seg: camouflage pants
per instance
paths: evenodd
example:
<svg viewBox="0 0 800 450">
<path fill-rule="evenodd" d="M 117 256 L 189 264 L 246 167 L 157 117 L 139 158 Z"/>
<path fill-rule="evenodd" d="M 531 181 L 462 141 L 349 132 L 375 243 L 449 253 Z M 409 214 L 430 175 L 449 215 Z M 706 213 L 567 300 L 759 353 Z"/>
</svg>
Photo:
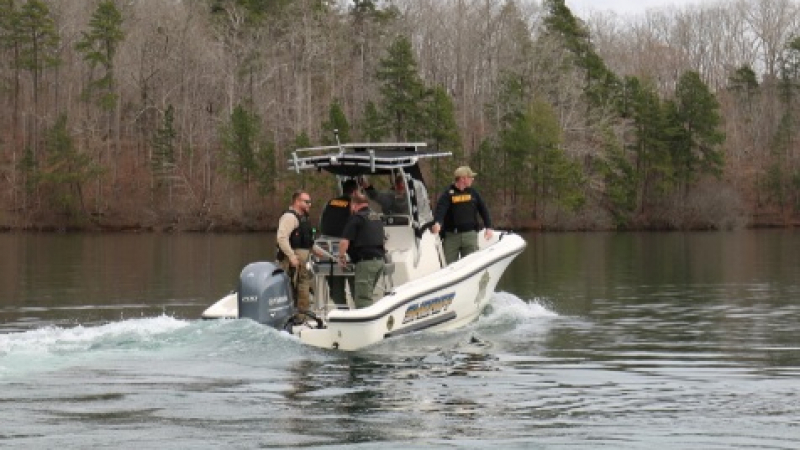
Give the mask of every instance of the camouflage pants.
<svg viewBox="0 0 800 450">
<path fill-rule="evenodd" d="M 297 268 L 291 267 L 289 259 L 285 258 L 279 262 L 280 267 L 290 276 L 292 286 L 295 292 L 295 305 L 299 311 L 309 311 L 310 305 L 311 276 L 305 265 L 309 256 L 309 250 L 295 250 L 299 260 L 299 264 Z"/>
<path fill-rule="evenodd" d="M 372 305 L 373 299 L 372 295 L 376 284 L 379 278 L 383 275 L 385 264 L 383 260 L 368 260 L 359 262 L 355 265 L 354 292 L 354 301 L 356 308 L 363 308 Z"/>
<path fill-rule="evenodd" d="M 459 259 L 459 252 L 462 258 L 478 250 L 478 233 L 475 231 L 468 231 L 466 232 L 452 233 L 450 232 L 446 233 L 443 243 L 443 248 L 447 264 L 451 264 Z"/>
</svg>

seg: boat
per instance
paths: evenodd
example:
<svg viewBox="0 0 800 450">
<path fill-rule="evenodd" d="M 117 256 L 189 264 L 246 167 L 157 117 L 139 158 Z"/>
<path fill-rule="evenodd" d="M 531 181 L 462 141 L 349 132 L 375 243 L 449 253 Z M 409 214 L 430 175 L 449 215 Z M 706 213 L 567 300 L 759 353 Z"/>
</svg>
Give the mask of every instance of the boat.
<svg viewBox="0 0 800 450">
<path fill-rule="evenodd" d="M 313 290 L 312 310 L 299 321 L 294 306 L 294 301 L 288 275 L 274 262 L 261 261 L 248 264 L 241 272 L 237 289 L 216 302 L 203 312 L 202 318 L 247 318 L 293 334 L 302 342 L 317 347 L 350 351 L 361 349 L 390 338 L 424 330 L 440 331 L 457 329 L 475 321 L 490 302 L 496 286 L 507 267 L 526 247 L 525 239 L 510 231 L 494 230 L 491 238 L 486 239 L 482 229 L 479 233 L 479 251 L 446 265 L 440 235 L 431 233 L 432 215 L 420 165 L 438 158 L 449 158 L 451 153 L 429 150 L 425 143 L 355 143 L 296 149 L 288 163 L 290 170 L 327 173 L 336 177 L 340 195 L 344 180 L 355 179 L 362 183 L 368 178 L 372 186 L 367 191 L 372 209 L 381 213 L 385 231 L 386 263 L 383 278 L 376 284 L 372 306 L 356 309 L 349 298 L 347 307 L 338 306 L 331 301 L 327 278 L 331 276 L 354 276 L 353 265 L 339 265 L 335 259 L 340 239 L 332 236 L 317 236 L 314 243 L 325 256 L 311 258 L 307 266 L 311 273 Z M 393 197 L 400 207 L 386 205 Z M 397 182 L 402 186 L 391 190 Z"/>
</svg>

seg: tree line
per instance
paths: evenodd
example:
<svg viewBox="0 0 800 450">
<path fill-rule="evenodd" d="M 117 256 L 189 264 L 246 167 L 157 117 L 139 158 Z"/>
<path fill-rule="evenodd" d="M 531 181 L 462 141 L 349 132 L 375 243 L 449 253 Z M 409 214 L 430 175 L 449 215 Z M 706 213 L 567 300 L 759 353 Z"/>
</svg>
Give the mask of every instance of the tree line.
<svg viewBox="0 0 800 450">
<path fill-rule="evenodd" d="M 797 4 L 789 0 L 743 0 L 628 17 L 597 13 L 581 21 L 562 0 L 489 2 L 478 0 L 262 0 L 132 1 L 0 0 L 0 227 L 10 229 L 271 229 L 290 192 L 302 186 L 321 198 L 331 195 L 331 181 L 287 171 L 287 162 L 294 148 L 334 143 L 334 129 L 343 142 L 424 141 L 434 148 L 453 152 L 453 160 L 427 168 L 426 180 L 432 199 L 450 182 L 454 166 L 469 164 L 480 173 L 478 185 L 498 223 L 510 228 L 581 229 L 724 229 L 752 225 L 788 225 L 797 220 L 800 209 L 800 155 L 796 138 L 800 63 Z"/>
</svg>

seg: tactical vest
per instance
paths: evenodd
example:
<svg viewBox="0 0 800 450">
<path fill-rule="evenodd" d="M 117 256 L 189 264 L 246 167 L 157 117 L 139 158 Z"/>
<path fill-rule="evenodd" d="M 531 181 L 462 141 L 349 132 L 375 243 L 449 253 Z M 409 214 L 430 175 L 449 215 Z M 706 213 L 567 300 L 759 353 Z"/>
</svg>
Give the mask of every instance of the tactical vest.
<svg viewBox="0 0 800 450">
<path fill-rule="evenodd" d="M 303 215 L 299 215 L 296 211 L 290 209 L 285 212 L 294 214 L 297 218 L 299 222 L 299 226 L 292 231 L 289 237 L 290 246 L 294 249 L 309 249 L 313 246 L 314 238 L 314 230 L 309 221 L 307 216 Z"/>
<path fill-rule="evenodd" d="M 356 213 L 356 214 L 363 223 L 353 243 L 354 255 L 357 260 L 372 257 L 381 257 L 385 255 L 384 244 L 385 234 L 383 225 L 380 214 L 376 213 L 366 208 Z"/>
<path fill-rule="evenodd" d="M 467 188 L 461 192 L 451 188 L 448 193 L 450 197 L 450 206 L 446 214 L 444 227 L 446 231 L 454 232 L 473 231 L 478 229 L 477 209 L 472 189 Z"/>
</svg>

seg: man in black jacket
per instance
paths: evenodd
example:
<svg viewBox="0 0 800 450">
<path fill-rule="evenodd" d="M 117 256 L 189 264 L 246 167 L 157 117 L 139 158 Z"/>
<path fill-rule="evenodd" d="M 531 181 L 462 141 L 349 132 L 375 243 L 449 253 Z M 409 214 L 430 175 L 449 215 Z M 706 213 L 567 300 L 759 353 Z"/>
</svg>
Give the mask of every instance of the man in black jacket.
<svg viewBox="0 0 800 450">
<path fill-rule="evenodd" d="M 351 215 L 351 197 L 359 188 L 358 183 L 353 179 L 349 179 L 343 183 L 343 194 L 328 201 L 322 212 L 320 220 L 320 228 L 322 235 L 332 237 L 342 238 L 344 228 Z M 345 283 L 349 284 L 351 292 L 354 290 L 353 284 L 349 276 L 335 275 L 330 274 L 327 278 L 331 299 L 338 307 L 343 308 L 347 307 Z"/>
<path fill-rule="evenodd" d="M 381 215 L 370 210 L 367 197 L 357 191 L 352 198 L 352 206 L 353 214 L 348 221 L 343 232 L 343 238 L 340 244 L 339 253 L 339 262 L 344 266 L 348 255 L 355 264 L 354 291 L 354 302 L 357 308 L 362 308 L 371 305 L 373 301 L 372 296 L 375 285 L 385 269 L 385 250 L 384 246 L 385 234 Z"/>
<path fill-rule="evenodd" d="M 485 229 L 484 238 L 489 239 L 493 236 L 491 220 L 488 210 L 483 200 L 477 191 L 471 187 L 477 173 L 473 172 L 468 166 L 461 166 L 454 173 L 455 182 L 438 198 L 434 216 L 434 223 L 430 230 L 434 233 L 438 233 L 443 230 L 443 244 L 446 260 L 449 264 L 459 259 L 459 252 L 462 257 L 479 250 L 477 231 L 481 228 L 478 217 L 482 219 Z"/>
</svg>

